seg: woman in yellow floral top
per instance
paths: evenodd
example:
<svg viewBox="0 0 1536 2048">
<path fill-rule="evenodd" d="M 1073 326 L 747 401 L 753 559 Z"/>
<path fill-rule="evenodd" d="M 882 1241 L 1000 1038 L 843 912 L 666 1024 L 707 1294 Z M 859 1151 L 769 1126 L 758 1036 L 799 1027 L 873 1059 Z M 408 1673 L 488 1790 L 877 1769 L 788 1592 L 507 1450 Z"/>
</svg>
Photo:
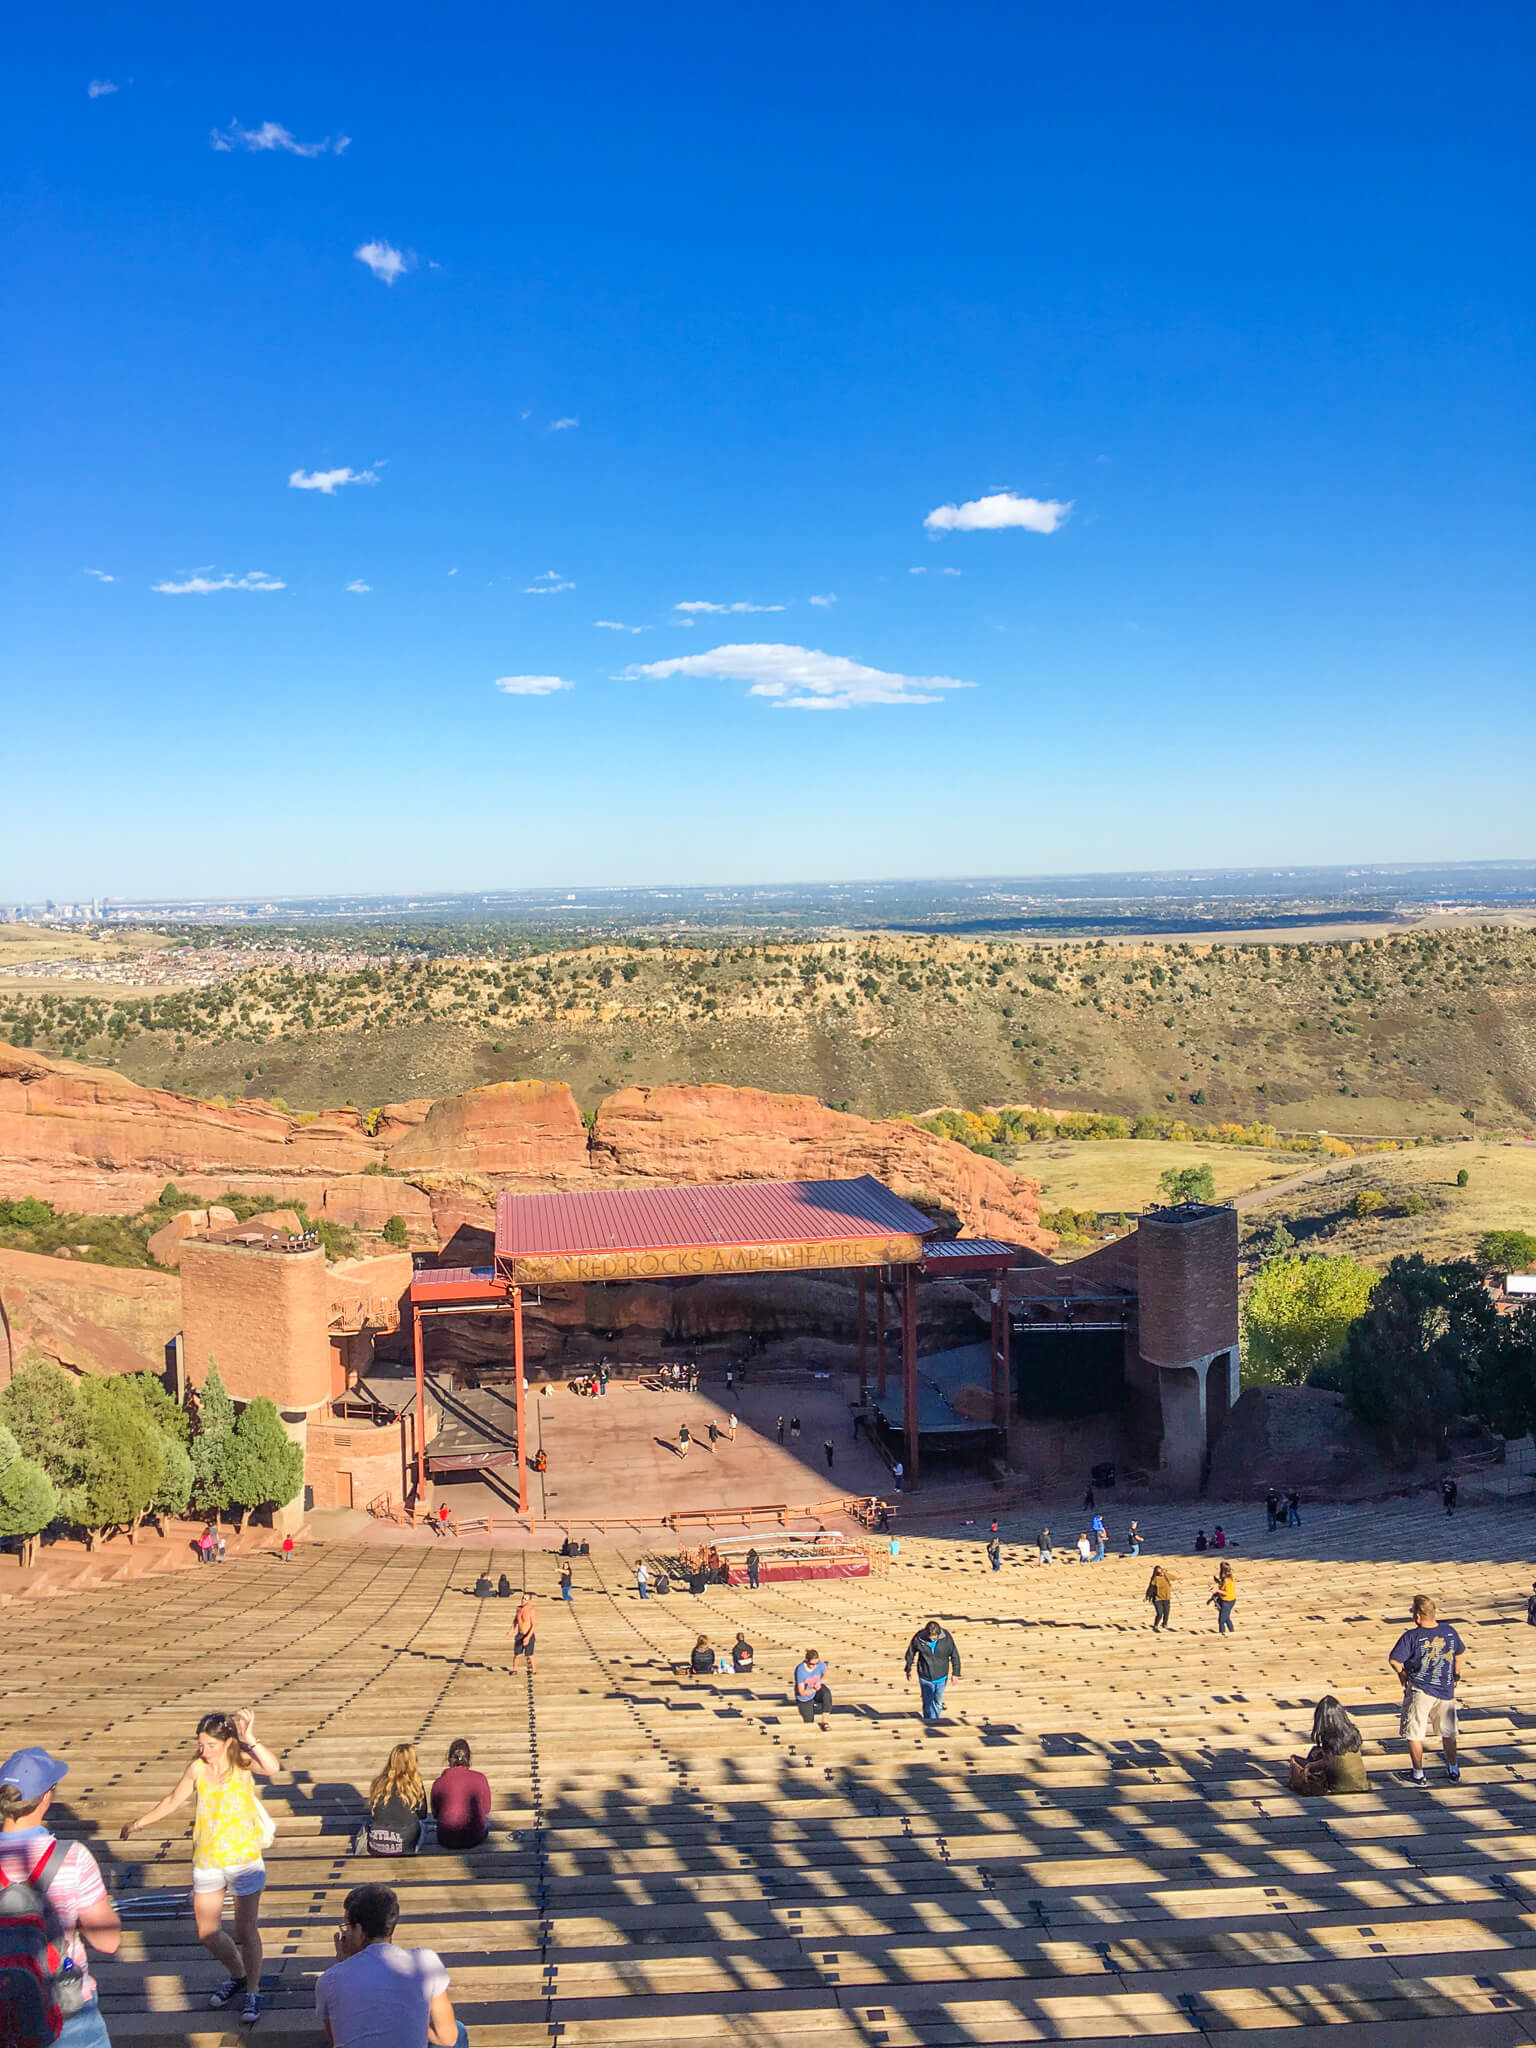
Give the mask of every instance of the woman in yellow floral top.
<svg viewBox="0 0 1536 2048">
<path fill-rule="evenodd" d="M 253 1770 L 269 1778 L 281 1769 L 275 1756 L 254 1737 L 254 1709 L 246 1708 L 231 1716 L 216 1712 L 203 1716 L 197 1727 L 197 1750 L 174 1790 L 121 1832 L 123 1839 L 164 1818 L 194 1796 L 192 1901 L 198 1934 L 206 1950 L 225 1966 L 226 1979 L 210 1998 L 210 2007 L 219 2008 L 243 1991 L 242 2020 L 253 2023 L 259 2016 L 263 1949 L 259 1927 L 259 1903 L 266 1880 L 263 1852 L 273 1828 L 256 1792 Z M 222 1909 L 226 1890 L 234 1897 L 234 1939 L 222 1930 Z"/>
</svg>

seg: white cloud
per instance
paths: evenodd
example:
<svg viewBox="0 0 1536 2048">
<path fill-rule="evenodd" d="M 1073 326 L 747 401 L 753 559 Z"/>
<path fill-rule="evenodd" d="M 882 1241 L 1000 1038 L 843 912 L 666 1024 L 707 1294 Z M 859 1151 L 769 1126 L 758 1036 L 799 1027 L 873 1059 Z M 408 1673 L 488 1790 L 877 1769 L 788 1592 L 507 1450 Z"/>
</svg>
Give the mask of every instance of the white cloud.
<svg viewBox="0 0 1536 2048">
<path fill-rule="evenodd" d="M 307 472 L 301 469 L 291 472 L 288 481 L 290 488 L 332 495 L 342 486 L 357 484 L 372 485 L 379 481 L 376 469 L 369 469 L 359 472 L 347 467 L 318 472 Z"/>
<path fill-rule="evenodd" d="M 180 582 L 166 581 L 155 584 L 152 589 L 163 594 L 207 594 L 229 590 L 273 592 L 284 589 L 286 584 L 262 571 L 252 571 L 238 577 L 226 573 L 212 574 L 199 572 Z"/>
<path fill-rule="evenodd" d="M 281 124 L 266 120 L 258 129 L 247 129 L 232 119 L 227 129 L 211 131 L 210 142 L 214 150 L 226 153 L 239 149 L 255 152 L 283 151 L 304 158 L 313 158 L 326 153 L 342 154 L 349 145 L 350 138 L 344 135 L 307 144 L 299 141 Z"/>
<path fill-rule="evenodd" d="M 551 570 L 544 573 L 531 585 L 524 588 L 523 594 L 538 595 L 554 594 L 572 589 L 576 587 L 574 582 L 561 576 L 559 572 Z"/>
<path fill-rule="evenodd" d="M 113 574 L 92 568 L 87 568 L 82 572 L 104 583 L 114 583 L 116 579 Z"/>
<path fill-rule="evenodd" d="M 355 258 L 365 264 L 378 279 L 390 285 L 414 266 L 416 259 L 413 253 L 402 251 L 386 241 L 374 240 L 359 246 L 354 252 Z"/>
<path fill-rule="evenodd" d="M 105 96 L 117 93 L 120 89 L 115 82 L 102 79 L 92 79 L 87 86 L 88 96 L 93 100 Z"/>
<path fill-rule="evenodd" d="M 646 626 L 633 626 L 623 622 L 601 619 L 594 622 L 595 627 L 603 629 L 638 634 L 651 630 Z"/>
<path fill-rule="evenodd" d="M 572 429 L 579 428 L 580 420 L 575 417 L 562 417 L 552 422 L 547 430 L 551 433 L 556 433 Z"/>
<path fill-rule="evenodd" d="M 952 567 L 945 566 L 939 568 L 937 572 L 942 575 L 952 577 L 960 577 L 963 573 L 960 569 Z"/>
<path fill-rule="evenodd" d="M 495 680 L 494 688 L 504 693 L 521 696 L 543 696 L 574 688 L 574 684 L 556 676 L 524 675 L 503 677 Z"/>
<path fill-rule="evenodd" d="M 458 567 L 453 567 L 446 573 L 450 577 L 456 576 L 459 572 Z"/>
<path fill-rule="evenodd" d="M 1071 502 L 1019 497 L 1007 491 L 999 491 L 975 500 L 959 504 L 944 504 L 926 515 L 923 524 L 930 532 L 995 530 L 1019 528 L 1048 535 L 1060 526 L 1072 509 Z"/>
<path fill-rule="evenodd" d="M 722 646 L 708 653 L 633 666 L 627 676 L 660 679 L 678 675 L 718 678 L 748 683 L 748 694 L 776 700 L 776 708 L 831 710 L 895 704 L 917 704 L 941 701 L 938 692 L 975 686 L 951 677 L 911 676 L 884 671 L 822 652 L 792 645 L 750 644 Z"/>
<path fill-rule="evenodd" d="M 371 591 L 372 586 L 362 579 L 354 579 L 346 584 L 346 590 L 351 593 L 360 594 L 365 594 Z"/>
<path fill-rule="evenodd" d="M 810 595 L 809 601 L 812 606 L 826 608 L 836 604 L 837 598 L 835 593 Z"/>
<path fill-rule="evenodd" d="M 744 602 L 723 604 L 706 601 L 685 601 L 674 605 L 674 610 L 687 614 L 714 614 L 767 613 L 782 612 L 785 608 L 783 604 L 761 605 Z"/>
<path fill-rule="evenodd" d="M 960 576 L 964 573 L 959 569 L 945 566 L 935 569 L 934 573 L 955 578 Z M 928 567 L 924 565 L 911 567 L 908 574 L 919 576 L 929 573 Z"/>
</svg>

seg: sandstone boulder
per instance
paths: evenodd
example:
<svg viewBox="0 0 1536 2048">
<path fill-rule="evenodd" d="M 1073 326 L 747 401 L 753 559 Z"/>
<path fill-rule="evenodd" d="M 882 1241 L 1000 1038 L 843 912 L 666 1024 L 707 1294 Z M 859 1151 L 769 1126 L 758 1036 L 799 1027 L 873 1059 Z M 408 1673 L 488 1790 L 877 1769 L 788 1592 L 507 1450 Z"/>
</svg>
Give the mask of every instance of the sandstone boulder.
<svg viewBox="0 0 1536 2048">
<path fill-rule="evenodd" d="M 212 1205 L 208 1207 L 180 1211 L 147 1239 L 147 1251 L 160 1266 L 175 1270 L 180 1264 L 180 1248 L 184 1240 L 205 1238 L 215 1230 L 237 1223 L 234 1211 L 222 1205 Z"/>
<path fill-rule="evenodd" d="M 377 1336 L 399 1330 L 402 1298 L 410 1284 L 414 1264 L 409 1251 L 392 1251 L 377 1255 L 340 1262 L 328 1269 L 327 1277 L 331 1306 L 331 1329 L 334 1334 L 354 1334 L 365 1330 Z"/>
<path fill-rule="evenodd" d="M 1038 1185 L 958 1145 L 900 1121 L 876 1121 L 828 1109 L 814 1098 L 719 1086 L 624 1088 L 600 1104 L 593 1133 L 592 1162 L 596 1172 L 616 1179 L 711 1182 L 745 1179 L 838 1179 L 873 1174 L 907 1199 L 923 1197 L 954 1210 L 966 1234 L 999 1238 L 1044 1252 L 1053 1249 L 1057 1239 L 1039 1226 Z"/>
<path fill-rule="evenodd" d="M 433 1104 L 420 1124 L 390 1145 L 388 1165 L 402 1171 L 463 1169 L 476 1173 L 546 1185 L 589 1177 L 587 1133 L 573 1094 L 567 1085 L 532 1081 L 494 1083 Z"/>
</svg>

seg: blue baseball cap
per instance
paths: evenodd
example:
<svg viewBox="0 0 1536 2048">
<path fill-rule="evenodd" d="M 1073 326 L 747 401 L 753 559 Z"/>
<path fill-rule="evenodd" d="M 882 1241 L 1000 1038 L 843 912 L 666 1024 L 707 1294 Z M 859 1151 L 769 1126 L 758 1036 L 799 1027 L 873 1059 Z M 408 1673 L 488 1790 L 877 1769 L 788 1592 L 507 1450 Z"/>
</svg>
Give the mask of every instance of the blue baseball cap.
<svg viewBox="0 0 1536 2048">
<path fill-rule="evenodd" d="M 24 1800 L 34 1802 L 55 1787 L 69 1771 L 69 1765 L 40 1747 L 29 1747 L 13 1753 L 0 1768 L 0 1784 L 14 1788 Z"/>
</svg>

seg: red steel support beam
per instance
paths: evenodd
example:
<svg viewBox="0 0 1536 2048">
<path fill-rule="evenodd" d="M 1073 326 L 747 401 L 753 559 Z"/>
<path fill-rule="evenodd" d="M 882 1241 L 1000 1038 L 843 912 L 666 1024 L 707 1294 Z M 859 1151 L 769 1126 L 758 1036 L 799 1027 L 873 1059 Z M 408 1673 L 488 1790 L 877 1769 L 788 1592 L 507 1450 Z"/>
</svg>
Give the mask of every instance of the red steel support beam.
<svg viewBox="0 0 1536 2048">
<path fill-rule="evenodd" d="M 879 1268 L 876 1273 L 876 1343 L 877 1395 L 883 1398 L 887 1392 L 885 1340 L 885 1297 L 886 1277 L 885 1268 Z"/>
<path fill-rule="evenodd" d="M 527 1467 L 525 1425 L 524 1364 L 524 1340 L 521 1287 L 514 1285 L 511 1290 L 513 1317 L 515 1390 L 515 1422 L 517 1445 L 518 1507 L 521 1514 L 528 1513 Z"/>
<path fill-rule="evenodd" d="M 413 1351 L 415 1383 L 415 1420 L 414 1433 L 416 1449 L 415 1465 L 414 1506 L 419 1509 L 425 1506 L 426 1473 L 425 1464 L 425 1384 L 422 1318 L 420 1309 L 412 1307 Z"/>
<path fill-rule="evenodd" d="M 905 1455 L 904 1487 L 916 1492 L 920 1486 L 919 1463 L 918 1392 L 917 1367 L 917 1266 L 908 1264 L 901 1269 L 900 1295 L 901 1311 L 901 1345 Z"/>
<path fill-rule="evenodd" d="M 867 1401 L 869 1390 L 869 1354 L 870 1350 L 869 1305 L 869 1271 L 861 1269 L 858 1275 L 858 1315 L 859 1335 L 858 1340 L 860 1395 L 861 1405 Z"/>
</svg>

